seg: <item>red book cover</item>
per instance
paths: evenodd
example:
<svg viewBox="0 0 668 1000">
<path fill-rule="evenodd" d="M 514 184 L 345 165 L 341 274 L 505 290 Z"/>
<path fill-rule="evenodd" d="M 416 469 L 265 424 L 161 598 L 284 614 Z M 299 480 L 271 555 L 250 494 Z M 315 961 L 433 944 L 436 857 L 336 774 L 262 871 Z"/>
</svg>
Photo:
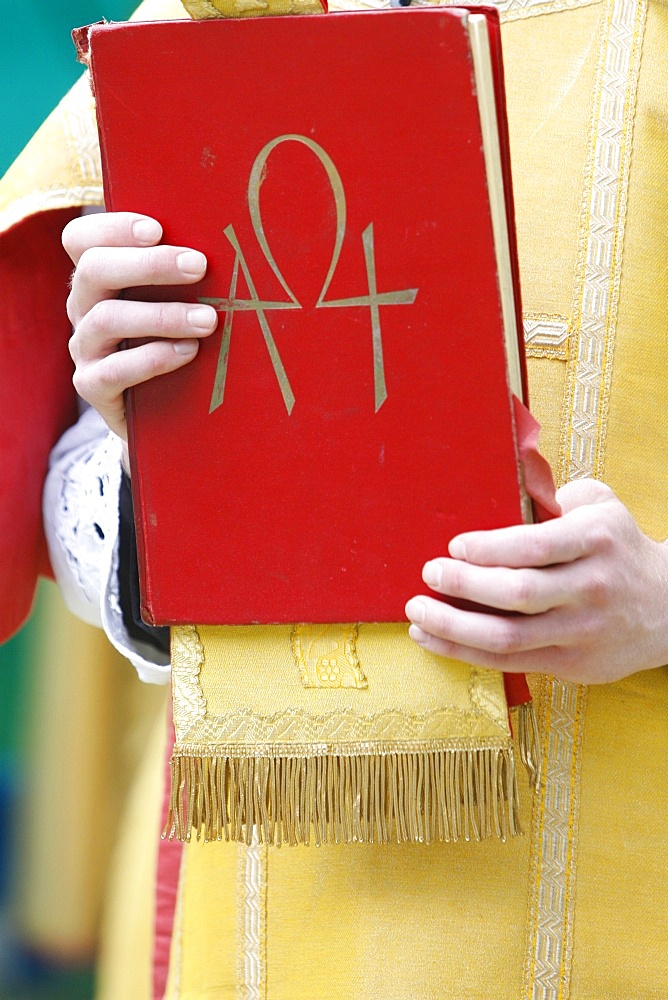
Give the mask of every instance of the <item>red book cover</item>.
<svg viewBox="0 0 668 1000">
<path fill-rule="evenodd" d="M 153 623 L 402 621 L 405 600 L 424 589 L 420 573 L 424 560 L 445 553 L 450 537 L 463 530 L 501 526 L 521 521 L 520 487 L 494 240 L 467 13 L 455 8 L 409 9 L 314 16 L 93 26 L 89 33 L 91 59 L 109 209 L 144 212 L 161 220 L 165 242 L 200 248 L 210 260 L 206 279 L 177 296 L 214 302 L 220 325 L 191 365 L 130 392 L 131 456 L 144 616 Z M 500 95 L 498 31 L 489 37 Z M 507 147 L 500 107 L 500 150 Z"/>
</svg>

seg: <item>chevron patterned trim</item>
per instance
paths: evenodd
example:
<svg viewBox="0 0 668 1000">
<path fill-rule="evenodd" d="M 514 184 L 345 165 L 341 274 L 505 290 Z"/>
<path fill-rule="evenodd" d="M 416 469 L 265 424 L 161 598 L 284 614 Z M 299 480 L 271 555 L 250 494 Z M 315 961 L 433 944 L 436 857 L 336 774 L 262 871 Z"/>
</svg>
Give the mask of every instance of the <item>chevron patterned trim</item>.
<svg viewBox="0 0 668 1000">
<path fill-rule="evenodd" d="M 264 972 L 265 964 L 265 922 L 264 918 L 265 900 L 264 874 L 266 847 L 260 845 L 255 833 L 252 842 L 248 847 L 242 847 L 239 854 L 240 876 L 240 937 L 238 983 L 239 1000 L 264 1000 L 266 993 L 263 984 L 265 980 Z"/>
<path fill-rule="evenodd" d="M 617 314 L 636 92 L 643 33 L 648 0 L 609 0 L 604 45 L 601 55 L 592 136 L 581 238 L 582 251 L 578 273 L 574 314 L 575 346 L 570 382 L 569 419 L 562 469 L 564 481 L 602 474 L 610 376 Z"/>
<path fill-rule="evenodd" d="M 564 360 L 568 358 L 569 335 L 572 330 L 568 321 L 565 317 L 530 314 L 526 314 L 523 322 L 526 353 L 528 357 L 550 357 Z"/>
<path fill-rule="evenodd" d="M 592 138 L 583 209 L 578 282 L 576 286 L 569 384 L 568 414 L 562 469 L 563 481 L 601 474 L 610 376 L 617 308 L 636 93 L 647 0 L 608 0 L 605 10 L 603 36 L 593 106 Z M 570 983 L 573 937 L 573 888 L 576 869 L 581 758 L 586 689 L 553 679 L 544 681 L 543 713 L 543 785 L 536 803 L 532 845 L 532 892 L 527 961 L 525 969 L 525 1000 L 568 1000 Z"/>
<path fill-rule="evenodd" d="M 502 21 L 509 21 L 532 16 L 574 9 L 599 3 L 602 0 L 467 0 L 466 6 L 496 6 L 499 11 Z M 374 9 L 390 7 L 390 0 L 330 0 L 329 9 L 333 11 L 356 9 Z M 411 0 L 411 6 L 460 6 L 463 0 Z"/>
<path fill-rule="evenodd" d="M 537 15 L 566 11 L 601 2 L 601 0 L 492 0 L 491 5 L 497 7 L 502 21 L 510 21 Z M 490 6 L 489 0 L 467 0 L 467 6 Z M 431 5 L 431 0 L 412 0 L 412 5 Z M 447 0 L 447 4 L 441 0 L 440 5 L 457 4 L 458 0 Z"/>
<path fill-rule="evenodd" d="M 532 850 L 531 883 L 533 887 L 532 916 L 525 974 L 525 1000 L 565 1000 L 568 996 L 572 951 L 572 899 L 576 859 L 577 816 L 579 809 L 579 785 L 582 727 L 586 698 L 586 688 L 555 680 L 544 680 L 540 731 L 543 735 L 542 783 L 535 809 Z"/>
</svg>

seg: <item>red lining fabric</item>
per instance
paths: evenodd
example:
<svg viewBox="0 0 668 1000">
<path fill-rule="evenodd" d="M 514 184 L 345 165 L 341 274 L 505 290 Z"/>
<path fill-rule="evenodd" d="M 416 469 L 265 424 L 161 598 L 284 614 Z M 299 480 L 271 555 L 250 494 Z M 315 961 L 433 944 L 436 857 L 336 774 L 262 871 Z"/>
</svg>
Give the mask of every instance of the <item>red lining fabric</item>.
<svg viewBox="0 0 668 1000">
<path fill-rule="evenodd" d="M 159 844 L 156 877 L 156 891 L 154 925 L 153 960 L 153 1000 L 162 1000 L 166 988 L 169 969 L 170 953 L 179 883 L 179 875 L 184 844 L 177 841 L 161 840 Z M 166 743 L 166 753 L 164 773 L 164 791 L 161 821 L 162 830 L 167 821 L 170 792 L 170 761 L 175 739 L 175 735 L 172 717 L 172 706 L 170 699 L 169 710 L 169 726 Z"/>
<path fill-rule="evenodd" d="M 42 528 L 41 504 L 42 490 L 50 450 L 67 427 L 77 419 L 76 399 L 71 380 L 72 366 L 67 347 L 70 330 L 65 308 L 72 263 L 60 244 L 63 227 L 80 209 L 51 211 L 27 218 L 3 235 L 0 241 L 0 336 L 2 360 L 0 367 L 0 395 L 5 415 L 0 427 L 0 642 L 5 640 L 22 625 L 30 610 L 38 574 L 51 575 Z"/>
</svg>

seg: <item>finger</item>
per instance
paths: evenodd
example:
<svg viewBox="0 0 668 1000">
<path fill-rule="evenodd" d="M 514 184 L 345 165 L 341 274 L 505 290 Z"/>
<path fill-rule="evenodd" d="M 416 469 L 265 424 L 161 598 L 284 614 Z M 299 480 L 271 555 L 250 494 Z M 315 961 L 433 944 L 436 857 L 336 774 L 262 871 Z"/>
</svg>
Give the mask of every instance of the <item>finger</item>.
<svg viewBox="0 0 668 1000">
<path fill-rule="evenodd" d="M 465 611 L 430 597 L 418 596 L 410 600 L 406 606 L 406 614 L 411 622 L 431 634 L 442 639 L 475 649 L 506 656 L 562 644 L 564 639 L 557 615 L 550 612 L 537 616 L 512 616 L 506 617 L 481 612 Z"/>
<path fill-rule="evenodd" d="M 582 529 L 582 520 L 572 514 L 537 524 L 512 526 L 506 528 L 462 534 L 454 537 L 447 548 L 452 558 L 463 560 L 483 566 L 540 567 L 572 562 L 589 554 L 589 541 Z"/>
<path fill-rule="evenodd" d="M 132 247 L 96 247 L 86 250 L 82 255 L 73 277 L 71 291 L 67 306 L 68 316 L 75 327 L 93 306 L 99 302 L 117 296 L 122 289 L 137 286 L 183 285 L 198 282 L 205 274 L 207 262 L 205 256 L 198 251 L 181 247 L 158 246 L 141 249 Z"/>
<path fill-rule="evenodd" d="M 169 303 L 156 303 L 140 301 L 109 299 L 98 303 L 87 313 L 78 325 L 70 341 L 70 352 L 76 364 L 85 363 L 97 360 L 117 350 L 122 341 L 138 338 L 161 338 L 176 339 L 208 336 L 217 326 L 217 313 L 211 306 L 203 304 Z"/>
<path fill-rule="evenodd" d="M 126 439 L 125 416 L 123 394 L 125 390 L 155 377 L 176 370 L 191 361 L 197 353 L 199 345 L 198 340 L 161 340 L 139 345 L 127 350 L 115 352 L 93 363 L 78 367 L 73 380 L 77 392 L 99 412 L 110 427 L 122 437 Z"/>
<path fill-rule="evenodd" d="M 557 498 L 564 514 L 571 511 L 578 507 L 606 502 L 612 500 L 617 501 L 616 495 L 606 484 L 592 479 L 575 480 L 566 484 L 557 491 Z"/>
<path fill-rule="evenodd" d="M 559 567 L 535 569 L 480 566 L 462 561 L 442 558 L 428 562 L 423 569 L 423 580 L 431 589 L 447 596 L 470 601 L 497 609 L 525 614 L 538 614 L 567 603 L 571 599 L 572 585 L 567 574 Z"/>
<path fill-rule="evenodd" d="M 162 237 L 162 227 L 157 221 L 147 216 L 134 213 L 110 213 L 102 212 L 88 215 L 83 215 L 71 221 L 63 230 L 62 239 L 63 246 L 76 266 L 85 251 L 94 247 L 144 247 L 157 244 Z"/>
<path fill-rule="evenodd" d="M 514 654 L 499 654 L 477 649 L 439 638 L 423 631 L 419 626 L 411 625 L 409 629 L 409 635 L 420 647 L 439 656 L 468 663 L 477 667 L 500 670 L 506 673 L 533 673 L 554 674 L 558 676 L 568 676 L 561 648 L 551 647 Z"/>
</svg>

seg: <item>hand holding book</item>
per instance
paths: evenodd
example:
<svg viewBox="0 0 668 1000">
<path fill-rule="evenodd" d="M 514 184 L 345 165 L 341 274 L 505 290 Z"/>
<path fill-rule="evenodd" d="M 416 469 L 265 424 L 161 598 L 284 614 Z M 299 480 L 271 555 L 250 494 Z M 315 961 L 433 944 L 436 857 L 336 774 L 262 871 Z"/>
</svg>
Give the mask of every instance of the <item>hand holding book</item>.
<svg viewBox="0 0 668 1000">
<path fill-rule="evenodd" d="M 436 557 L 425 565 L 422 578 L 434 592 L 498 609 L 502 615 L 462 610 L 429 596 L 411 598 L 406 608 L 415 642 L 436 653 L 504 671 L 551 673 L 577 682 L 600 683 L 618 679 L 626 673 L 656 666 L 668 660 L 668 629 L 664 598 L 668 567 L 668 549 L 643 535 L 622 503 L 601 483 L 580 480 L 563 487 L 557 494 L 564 516 L 546 523 L 467 533 L 451 540 L 448 557 Z M 129 213 L 85 216 L 69 224 L 62 239 L 76 266 L 68 311 L 75 328 L 72 345 L 78 391 L 125 440 L 123 393 L 126 388 L 182 366 L 196 356 L 198 343 L 215 329 L 216 312 L 203 306 L 211 317 L 211 326 L 194 327 L 187 317 L 192 304 L 135 302 L 116 298 L 119 288 L 196 282 L 204 271 L 179 269 L 178 259 L 188 248 L 156 246 L 162 232 L 156 221 Z M 117 351 L 123 340 L 140 339 L 142 344 L 128 351 Z M 202 254 L 193 263 L 206 267 Z"/>
<path fill-rule="evenodd" d="M 200 339 L 211 334 L 217 326 L 217 313 L 210 305 L 189 303 L 141 301 L 119 297 L 123 289 L 168 285 L 187 285 L 200 281 L 205 274 L 207 262 L 204 254 L 188 248 L 160 245 L 163 229 L 155 219 L 130 213 L 101 213 L 83 216 L 72 221 L 63 232 L 63 245 L 76 265 L 68 304 L 68 315 L 74 328 L 70 349 L 76 368 L 75 385 L 80 396 L 98 410 L 110 428 L 127 442 L 124 393 L 130 387 L 183 366 L 196 356 Z M 129 350 L 118 351 L 125 340 L 132 346 Z M 148 331 L 156 335 L 147 338 Z"/>
<path fill-rule="evenodd" d="M 511 672 L 552 674 L 570 681 L 589 684 L 612 682 L 637 671 L 659 666 L 668 660 L 668 621 L 665 598 L 668 575 L 668 548 L 642 534 L 626 507 L 605 484 L 592 480 L 578 480 L 563 487 L 556 493 L 564 516 L 547 522 L 455 536 L 449 545 L 449 558 L 438 558 L 424 565 L 423 580 L 435 593 L 482 604 L 503 612 L 499 615 L 462 610 L 435 598 L 419 596 L 408 601 L 411 637 L 427 650 L 485 667 Z"/>
</svg>

